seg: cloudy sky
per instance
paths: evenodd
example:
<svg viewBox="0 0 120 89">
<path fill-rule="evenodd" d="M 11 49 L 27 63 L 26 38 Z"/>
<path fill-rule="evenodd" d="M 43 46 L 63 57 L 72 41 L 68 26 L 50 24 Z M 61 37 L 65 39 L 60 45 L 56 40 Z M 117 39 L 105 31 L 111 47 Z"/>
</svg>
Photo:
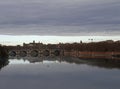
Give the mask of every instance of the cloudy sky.
<svg viewBox="0 0 120 89">
<path fill-rule="evenodd" d="M 79 36 L 105 36 L 103 35 L 111 36 L 109 35 L 119 36 L 120 34 L 120 0 L 0 0 L 0 35 L 36 35 L 55 36 L 72 36 L 70 35 Z"/>
</svg>

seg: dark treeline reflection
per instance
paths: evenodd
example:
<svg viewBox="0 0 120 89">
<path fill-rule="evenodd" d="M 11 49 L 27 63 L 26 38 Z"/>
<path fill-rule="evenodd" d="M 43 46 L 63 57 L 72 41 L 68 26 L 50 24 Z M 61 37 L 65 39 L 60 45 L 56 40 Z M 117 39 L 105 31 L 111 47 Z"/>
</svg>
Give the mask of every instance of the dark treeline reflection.
<svg viewBox="0 0 120 89">
<path fill-rule="evenodd" d="M 49 61 L 54 61 L 52 62 L 56 61 L 60 63 L 64 63 L 65 62 L 66 63 L 80 65 L 84 64 L 92 66 L 94 66 L 102 68 L 106 68 L 110 69 L 115 68 L 120 69 L 120 60 L 105 59 L 83 59 L 72 57 L 64 57 L 66 56 L 58 57 L 46 57 L 42 56 L 44 57 L 28 57 L 20 58 L 22 57 L 17 58 L 13 58 L 9 60 L 18 60 L 16 61 L 20 60 L 29 61 L 29 63 L 38 63 L 46 61 L 48 61 L 49 64 Z"/>
<path fill-rule="evenodd" d="M 0 47 L 0 71 L 4 66 L 8 65 L 9 61 L 8 60 L 8 53 L 5 47 L 1 46 Z"/>
<path fill-rule="evenodd" d="M 0 58 L 0 70 L 4 67 L 8 65 L 9 63 L 8 58 Z"/>
</svg>

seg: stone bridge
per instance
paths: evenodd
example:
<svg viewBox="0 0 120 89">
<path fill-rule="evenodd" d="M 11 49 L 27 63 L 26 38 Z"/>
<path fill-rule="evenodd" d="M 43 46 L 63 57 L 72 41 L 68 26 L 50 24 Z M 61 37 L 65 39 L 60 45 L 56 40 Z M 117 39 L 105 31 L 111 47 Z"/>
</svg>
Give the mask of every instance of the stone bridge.
<svg viewBox="0 0 120 89">
<path fill-rule="evenodd" d="M 22 48 L 20 49 L 10 49 L 9 52 L 9 56 L 14 57 L 18 56 L 23 57 L 27 57 L 25 56 L 31 57 L 35 57 L 48 56 L 59 56 L 63 55 L 63 50 L 59 49 L 36 49 L 38 48 L 26 49 Z"/>
</svg>

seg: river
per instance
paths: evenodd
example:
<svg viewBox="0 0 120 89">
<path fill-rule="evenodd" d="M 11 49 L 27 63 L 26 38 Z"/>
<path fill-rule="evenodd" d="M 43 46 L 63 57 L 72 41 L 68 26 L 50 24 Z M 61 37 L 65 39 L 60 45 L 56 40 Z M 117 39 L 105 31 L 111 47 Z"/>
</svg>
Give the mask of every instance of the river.
<svg viewBox="0 0 120 89">
<path fill-rule="evenodd" d="M 88 60 L 70 57 L 51 57 L 33 58 L 27 57 L 25 58 L 12 58 L 0 64 L 1 65 L 0 76 L 0 88 L 3 89 L 119 89 L 120 87 L 120 63 L 115 63 L 104 60 L 92 60 L 86 59 Z"/>
</svg>

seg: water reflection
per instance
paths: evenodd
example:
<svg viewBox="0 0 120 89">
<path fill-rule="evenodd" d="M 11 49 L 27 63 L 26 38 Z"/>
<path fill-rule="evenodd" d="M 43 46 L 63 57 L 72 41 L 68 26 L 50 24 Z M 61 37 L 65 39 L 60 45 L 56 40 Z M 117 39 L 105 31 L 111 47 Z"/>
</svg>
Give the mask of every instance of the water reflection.
<svg viewBox="0 0 120 89">
<path fill-rule="evenodd" d="M 4 67 L 8 65 L 9 63 L 7 56 L 6 58 L 0 58 L 0 70 Z"/>
<path fill-rule="evenodd" d="M 62 56 L 57 57 L 53 57 L 47 56 L 49 57 L 26 57 L 20 58 L 22 57 L 16 58 L 10 58 L 10 59 L 0 63 L 4 63 L 0 65 L 3 67 L 2 65 L 8 63 L 9 60 L 9 65 L 4 68 L 0 71 L 0 83 L 1 89 L 119 89 L 120 85 L 119 83 L 120 81 L 120 76 L 119 78 L 120 72 L 120 70 L 119 61 L 115 61 L 106 59 L 99 60 L 101 59 L 83 59 L 71 57 L 60 57 Z"/>
<path fill-rule="evenodd" d="M 1 69 L 5 66 L 12 64 L 26 64 L 35 63 L 33 64 L 38 63 L 36 64 L 43 63 L 64 63 L 62 62 L 66 63 L 80 65 L 84 64 L 86 65 L 93 66 L 101 68 L 105 68 L 110 69 L 115 68 L 120 69 L 120 60 L 104 59 L 82 59 L 73 57 L 63 56 L 56 57 L 54 56 L 55 57 L 47 56 L 49 57 L 43 56 L 41 57 L 11 57 L 8 59 L 9 58 L 4 58 L 0 59 L 0 69 Z"/>
<path fill-rule="evenodd" d="M 56 63 L 54 62 L 63 63 L 61 62 L 72 64 L 80 65 L 85 64 L 91 66 L 95 66 L 101 68 L 106 68 L 110 69 L 115 68 L 120 69 L 120 60 L 108 59 L 84 59 L 73 57 L 63 56 L 55 57 L 57 56 L 50 57 L 52 56 L 45 57 L 47 56 L 43 56 L 41 57 L 14 57 L 13 59 L 13 57 L 9 60 L 10 64 L 22 64 L 37 63 L 45 63 L 45 62 L 49 63 L 53 62 Z"/>
</svg>

